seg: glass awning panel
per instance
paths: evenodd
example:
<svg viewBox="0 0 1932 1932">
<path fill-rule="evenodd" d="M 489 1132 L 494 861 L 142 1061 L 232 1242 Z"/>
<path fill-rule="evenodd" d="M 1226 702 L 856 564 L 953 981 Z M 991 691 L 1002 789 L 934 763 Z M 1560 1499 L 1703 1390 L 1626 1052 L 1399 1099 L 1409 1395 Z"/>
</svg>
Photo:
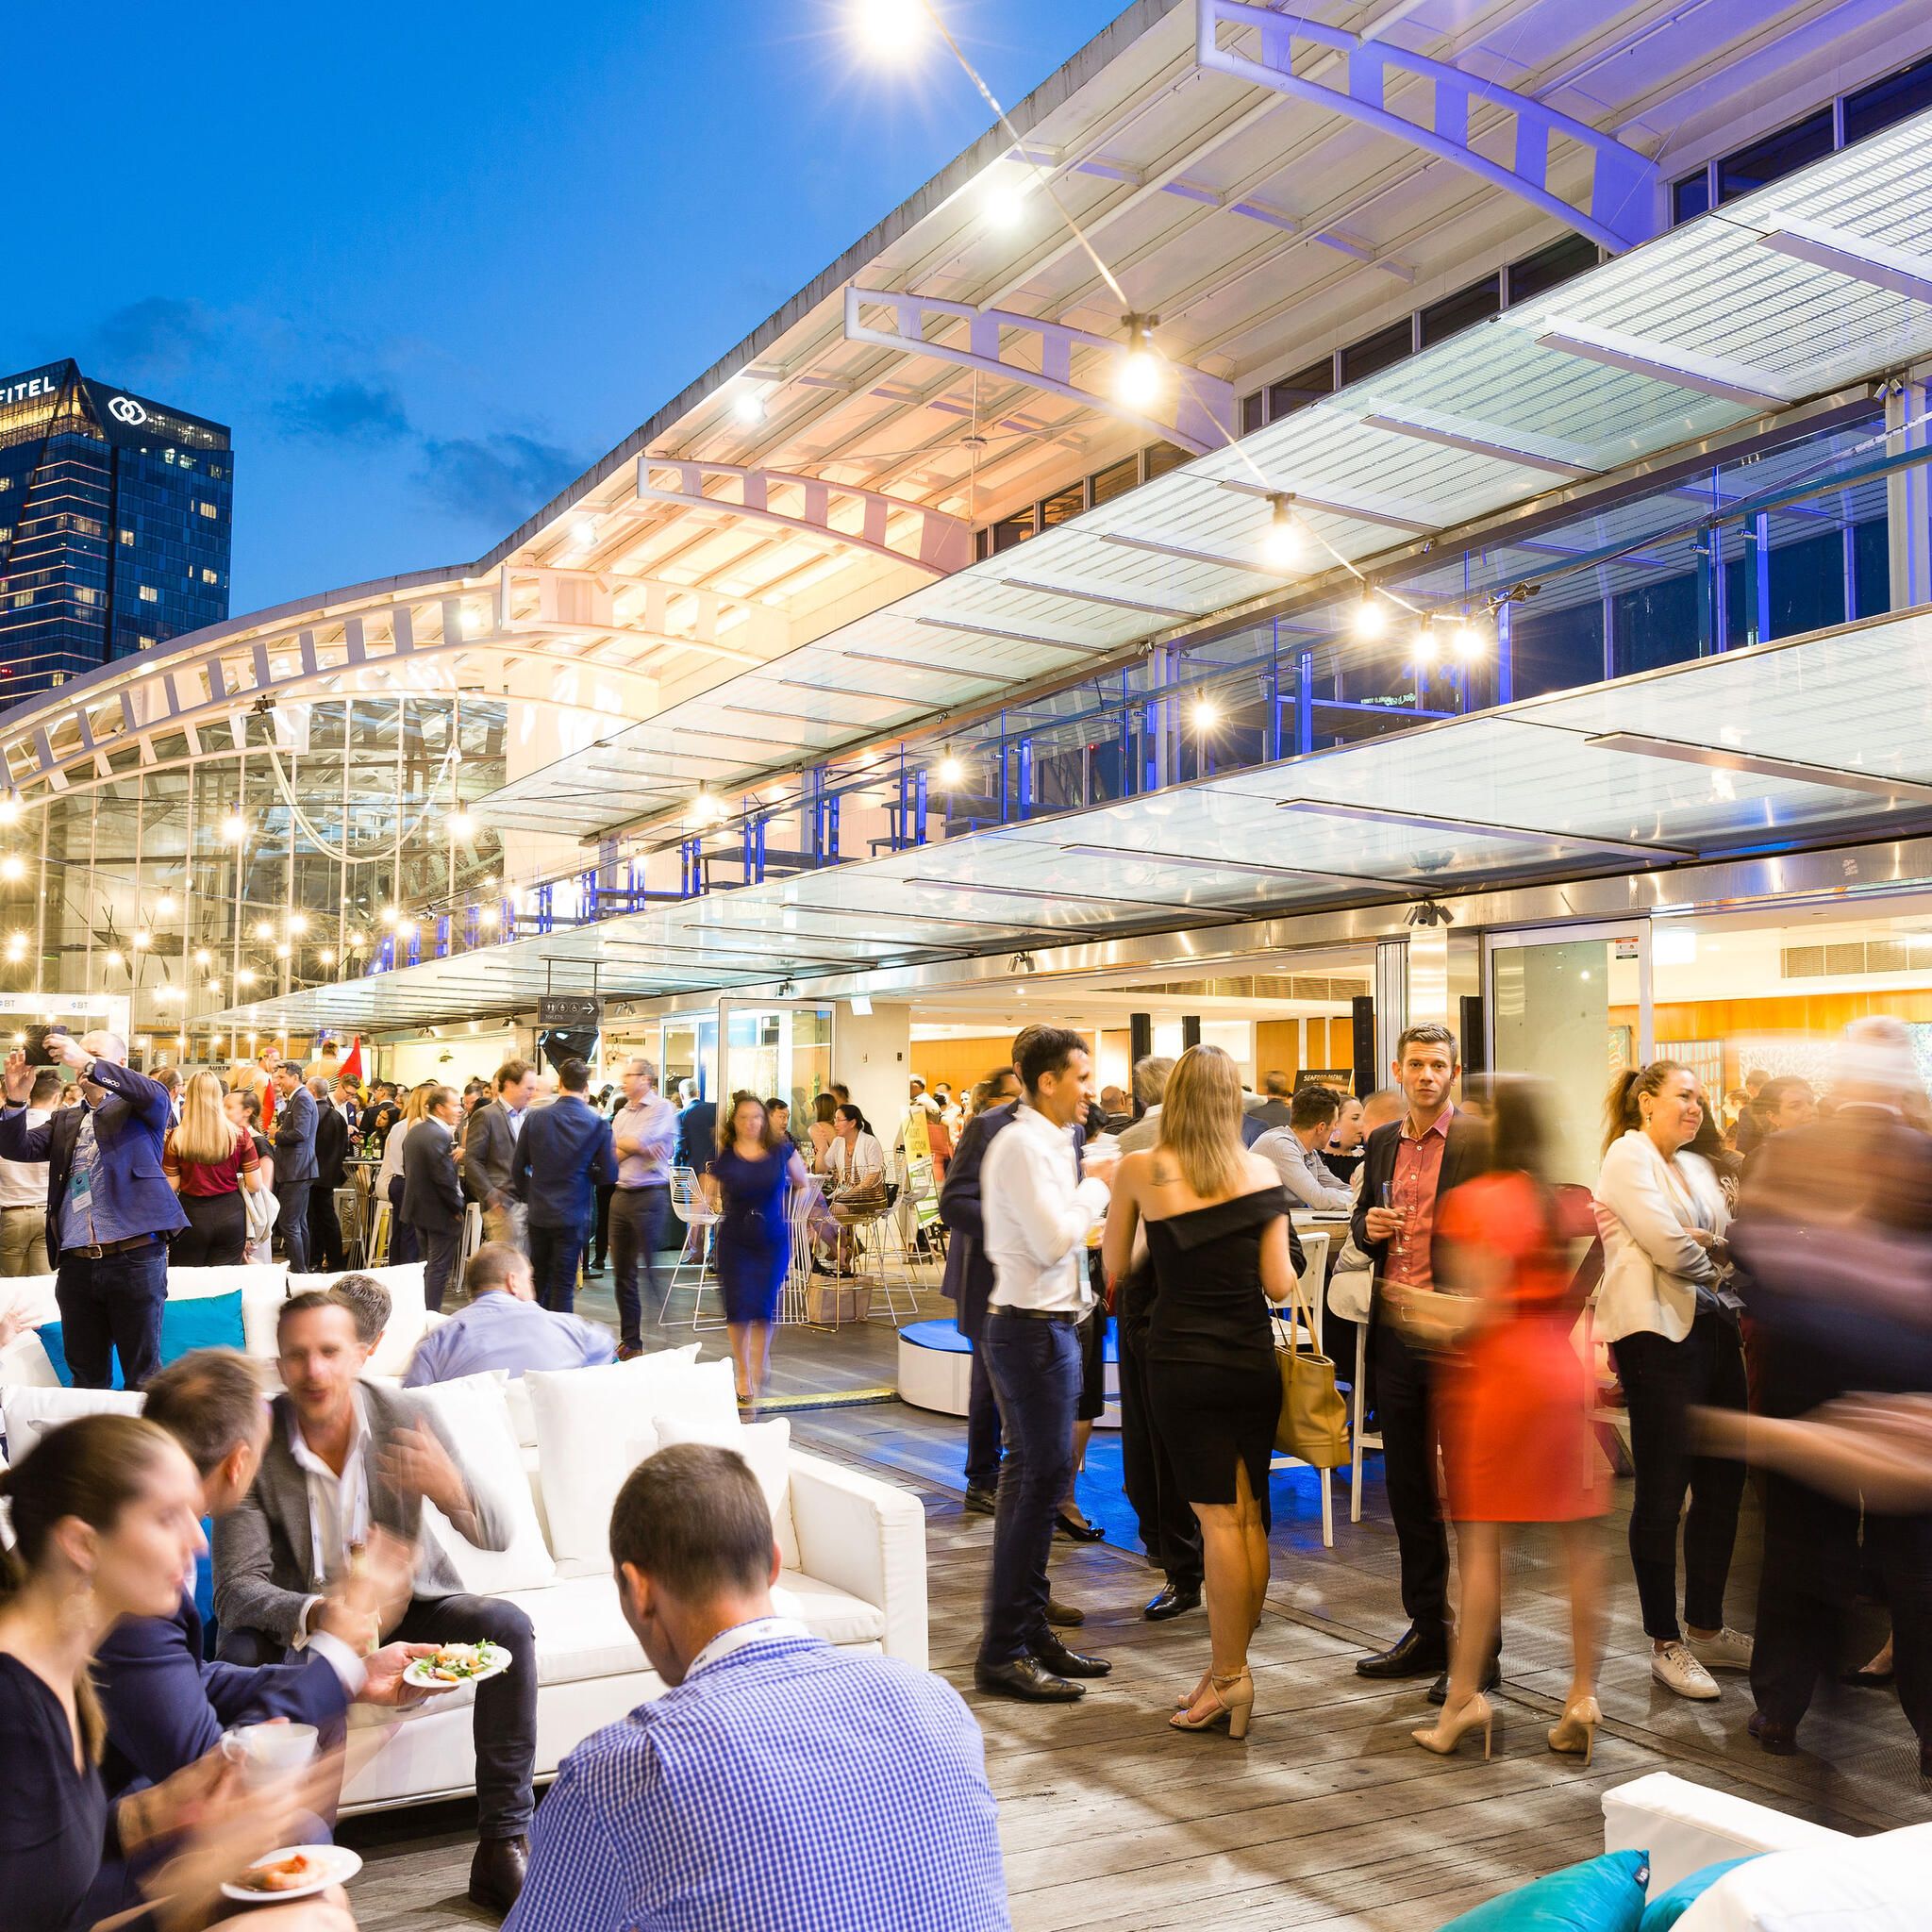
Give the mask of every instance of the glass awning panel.
<svg viewBox="0 0 1932 1932">
<path fill-rule="evenodd" d="M 616 916 L 595 924 L 236 1008 L 219 1026 L 393 1025 L 462 1019 L 526 1007 L 546 991 L 585 991 L 596 967 L 600 991 L 631 998 L 879 972 L 924 960 L 1299 911 L 1472 891 L 1531 878 L 1635 873 L 1773 846 L 1903 836 L 1932 825 L 1932 611 L 1873 620 L 1088 809 Z"/>
</svg>

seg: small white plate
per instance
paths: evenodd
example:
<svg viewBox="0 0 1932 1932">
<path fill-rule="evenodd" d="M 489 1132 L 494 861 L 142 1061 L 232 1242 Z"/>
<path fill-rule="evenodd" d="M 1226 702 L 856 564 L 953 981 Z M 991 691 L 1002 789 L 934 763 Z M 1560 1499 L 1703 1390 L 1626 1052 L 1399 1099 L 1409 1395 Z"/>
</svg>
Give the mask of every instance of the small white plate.
<svg viewBox="0 0 1932 1932">
<path fill-rule="evenodd" d="M 414 1687 L 436 1692 L 449 1691 L 486 1681 L 508 1671 L 513 1659 L 511 1654 L 505 1648 L 497 1645 L 493 1658 L 470 1675 L 452 1683 L 432 1674 L 433 1658 L 413 1659 L 404 1672 L 404 1681 Z"/>
<path fill-rule="evenodd" d="M 220 1890 L 226 1899 L 247 1904 L 277 1904 L 314 1896 L 333 1885 L 345 1883 L 362 1868 L 361 1856 L 348 1848 L 331 1844 L 285 1846 L 256 1861 L 250 1869 L 275 1864 L 299 1855 L 308 1859 L 315 1874 L 311 1881 L 286 1890 L 266 1891 L 233 1882 L 224 1882 Z"/>
</svg>

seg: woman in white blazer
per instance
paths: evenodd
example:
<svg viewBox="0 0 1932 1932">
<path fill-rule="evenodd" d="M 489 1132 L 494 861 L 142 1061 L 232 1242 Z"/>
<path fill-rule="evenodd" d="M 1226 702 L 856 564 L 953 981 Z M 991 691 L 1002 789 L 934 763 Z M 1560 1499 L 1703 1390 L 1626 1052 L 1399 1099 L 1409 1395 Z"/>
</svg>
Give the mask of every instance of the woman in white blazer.
<svg viewBox="0 0 1932 1932">
<path fill-rule="evenodd" d="M 1595 1328 L 1610 1344 L 1627 1405 L 1636 1481 L 1628 1541 L 1646 1632 L 1653 1641 L 1652 1676 L 1680 1695 L 1706 1700 L 1719 1695 L 1712 1670 L 1749 1672 L 1752 1641 L 1724 1624 L 1724 1605 L 1744 1478 L 1741 1463 L 1697 1454 L 1690 1440 L 1688 1412 L 1693 1406 L 1744 1409 L 1746 1383 L 1737 1305 L 1720 1286 L 1728 1259 L 1724 1240 L 1729 1211 L 1709 1163 L 1687 1150 L 1704 1116 L 1696 1077 L 1681 1064 L 1660 1061 L 1617 1075 L 1607 1098 L 1606 1148 L 1594 1198 L 1606 1265 L 1595 1308 Z M 1685 1522 L 1684 1629 L 1678 1626 L 1676 1579 L 1677 1535 L 1687 1490 L 1691 1502 Z"/>
</svg>

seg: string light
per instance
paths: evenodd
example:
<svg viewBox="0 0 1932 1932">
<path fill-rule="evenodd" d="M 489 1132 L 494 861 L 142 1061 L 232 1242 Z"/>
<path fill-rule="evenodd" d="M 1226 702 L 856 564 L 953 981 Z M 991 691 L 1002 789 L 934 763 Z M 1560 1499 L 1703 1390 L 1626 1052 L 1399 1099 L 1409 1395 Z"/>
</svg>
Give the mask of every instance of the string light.
<svg viewBox="0 0 1932 1932">
<path fill-rule="evenodd" d="M 108 949 L 105 954 L 105 963 L 110 968 L 121 968 L 125 962 L 123 954 L 117 949 Z"/>
<path fill-rule="evenodd" d="M 17 933 L 10 936 L 6 942 L 6 958 L 12 963 L 18 963 L 25 958 L 26 946 L 25 935 Z"/>
<path fill-rule="evenodd" d="M 726 815 L 726 808 L 722 801 L 708 791 L 699 793 L 692 806 L 692 816 L 699 824 L 713 824 L 723 820 Z"/>
<path fill-rule="evenodd" d="M 207 948 L 202 948 L 197 950 L 194 956 L 194 962 L 198 967 L 205 968 L 210 964 L 212 956 Z"/>
<path fill-rule="evenodd" d="M 1372 641 L 1385 635 L 1388 625 L 1387 608 L 1372 590 L 1365 589 L 1355 613 L 1353 623 L 1354 635 L 1360 641 Z"/>
<path fill-rule="evenodd" d="M 156 904 L 156 915 L 159 918 L 170 918 L 178 910 L 176 900 L 172 893 L 164 892 L 158 897 Z"/>
<path fill-rule="evenodd" d="M 392 905 L 382 908 L 379 916 L 381 922 L 384 925 L 391 927 L 395 926 L 400 916 L 398 908 Z"/>
<path fill-rule="evenodd" d="M 1459 658 L 1467 661 L 1481 656 L 1486 649 L 1487 640 L 1482 631 L 1466 613 L 1452 628 L 1450 640 L 1452 647 Z"/>
<path fill-rule="evenodd" d="M 486 930 L 493 930 L 498 926 L 500 914 L 494 906 L 483 906 L 477 914 L 479 926 Z"/>
<path fill-rule="evenodd" d="M 398 939 L 406 941 L 413 939 L 418 933 L 418 924 L 412 919 L 398 920 L 395 929 Z"/>
<path fill-rule="evenodd" d="M 459 809 L 451 814 L 447 822 L 447 829 L 451 839 L 467 841 L 475 835 L 475 822 L 468 811 Z"/>
<path fill-rule="evenodd" d="M 222 983 L 220 979 L 216 978 L 207 981 L 205 991 L 211 995 L 219 995 L 222 991 Z"/>
<path fill-rule="evenodd" d="M 291 956 L 291 947 L 285 941 L 276 945 L 275 949 L 275 957 L 279 960 L 288 960 Z"/>
<path fill-rule="evenodd" d="M 1130 313 L 1122 318 L 1127 336 L 1127 352 L 1123 358 L 1116 376 L 1115 388 L 1118 400 L 1132 410 L 1145 410 L 1157 401 L 1167 377 L 1167 366 L 1153 340 L 1153 330 L 1158 321 L 1158 315 Z"/>
<path fill-rule="evenodd" d="M 290 934 L 299 936 L 307 932 L 308 923 L 306 914 L 299 912 L 291 912 L 285 921 L 286 931 Z"/>
<path fill-rule="evenodd" d="M 0 826 L 10 826 L 17 823 L 21 815 L 22 806 L 17 793 L 9 791 L 0 797 Z"/>
<path fill-rule="evenodd" d="M 1210 698 L 1204 696 L 1196 700 L 1191 709 L 1191 722 L 1197 732 L 1206 732 L 1211 730 L 1221 722 L 1220 707 Z"/>
<path fill-rule="evenodd" d="M 243 987 L 253 985 L 257 976 L 252 969 L 242 968 L 234 974 L 236 985 Z"/>
<path fill-rule="evenodd" d="M 0 879 L 12 884 L 25 878 L 26 868 L 24 859 L 17 855 L 10 854 L 0 859 Z"/>
<path fill-rule="evenodd" d="M 266 920 L 257 921 L 253 928 L 253 937 L 257 941 L 267 942 L 275 938 L 275 928 L 272 922 Z"/>
<path fill-rule="evenodd" d="M 231 811 L 223 818 L 220 827 L 220 836 L 224 843 L 239 845 L 245 840 L 247 833 L 247 822 L 240 811 Z"/>
<path fill-rule="evenodd" d="M 324 948 L 318 954 L 319 962 L 325 967 L 332 967 L 336 960 L 336 953 L 331 949 Z"/>
<path fill-rule="evenodd" d="M 130 944 L 137 950 L 145 950 L 151 943 L 151 936 L 145 929 L 137 929 L 130 936 Z"/>
<path fill-rule="evenodd" d="M 949 754 L 939 764 L 936 774 L 941 785 L 950 790 L 958 788 L 963 782 L 965 777 L 964 766 L 959 758 Z"/>
<path fill-rule="evenodd" d="M 1262 559 L 1269 568 L 1280 571 L 1291 571 L 1301 564 L 1305 551 L 1303 529 L 1294 511 L 1292 494 L 1275 491 L 1270 495 L 1270 521 L 1262 535 L 1260 546 Z"/>
<path fill-rule="evenodd" d="M 1422 665 L 1434 665 L 1439 655 L 1439 640 L 1432 625 L 1424 624 L 1418 632 L 1415 641 L 1415 655 L 1417 662 Z"/>
</svg>

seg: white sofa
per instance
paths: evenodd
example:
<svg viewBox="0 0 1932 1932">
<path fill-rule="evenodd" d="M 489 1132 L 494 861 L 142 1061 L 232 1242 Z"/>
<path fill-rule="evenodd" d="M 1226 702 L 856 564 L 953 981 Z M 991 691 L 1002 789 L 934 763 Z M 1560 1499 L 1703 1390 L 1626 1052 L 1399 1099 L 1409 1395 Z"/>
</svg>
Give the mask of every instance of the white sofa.
<svg viewBox="0 0 1932 1932">
<path fill-rule="evenodd" d="M 1765 1854 L 1712 1885 L 1677 1924 L 1681 1932 L 1900 1932 L 1932 1924 L 1932 1824 L 1919 1824 L 1858 1839 L 1667 1773 L 1653 1773 L 1603 1793 L 1606 1852 L 1642 1850 L 1650 1857 L 1652 1899 L 1689 1874 L 1719 1862 Z"/>
<path fill-rule="evenodd" d="M 767 1492 L 783 1561 L 777 1605 L 832 1643 L 898 1657 L 924 1669 L 928 1661 L 924 1511 L 913 1493 L 791 1448 L 789 1423 L 741 1424 L 727 1360 L 698 1362 L 696 1343 L 621 1364 L 522 1378 L 482 1375 L 424 1391 L 460 1449 L 465 1468 L 513 1501 L 517 1530 L 507 1552 L 475 1552 L 430 1508 L 427 1529 L 443 1543 L 467 1589 L 514 1601 L 533 1622 L 539 1675 L 537 1776 L 547 1777 L 582 1737 L 662 1691 L 620 1613 L 606 1541 L 610 1506 L 628 1471 L 667 1441 L 727 1441 L 746 1454 Z M 475 1789 L 471 1691 L 464 1688 L 405 1713 L 357 1709 L 341 1808 L 349 1813 L 460 1794 Z M 0 1383 L 0 1415 L 12 1454 L 23 1455 L 42 1430 L 82 1412 L 138 1408 L 138 1396 L 48 1387 L 49 1374 Z M 249 1322 L 251 1353 L 258 1352 L 259 1319 Z"/>
</svg>

